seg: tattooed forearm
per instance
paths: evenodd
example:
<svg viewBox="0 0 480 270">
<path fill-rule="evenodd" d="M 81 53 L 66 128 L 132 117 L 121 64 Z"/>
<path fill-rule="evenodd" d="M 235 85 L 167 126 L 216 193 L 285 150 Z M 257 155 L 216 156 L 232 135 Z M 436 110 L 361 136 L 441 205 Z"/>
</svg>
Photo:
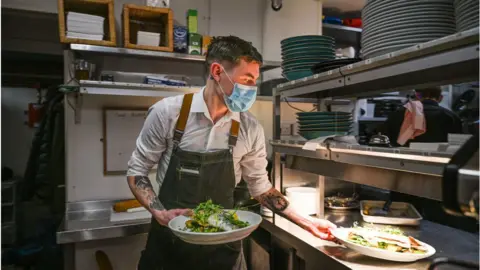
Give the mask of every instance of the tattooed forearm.
<svg viewBox="0 0 480 270">
<path fill-rule="evenodd" d="M 268 191 L 264 193 L 256 198 L 261 204 L 273 211 L 273 212 L 282 216 L 286 216 L 284 212 L 287 208 L 289 206 L 289 202 L 286 199 L 279 191 L 273 188 Z"/>
<path fill-rule="evenodd" d="M 127 178 L 132 191 L 136 198 L 146 207 L 150 209 L 163 210 L 165 209 L 159 200 L 148 177 L 146 176 L 130 176 Z"/>
</svg>

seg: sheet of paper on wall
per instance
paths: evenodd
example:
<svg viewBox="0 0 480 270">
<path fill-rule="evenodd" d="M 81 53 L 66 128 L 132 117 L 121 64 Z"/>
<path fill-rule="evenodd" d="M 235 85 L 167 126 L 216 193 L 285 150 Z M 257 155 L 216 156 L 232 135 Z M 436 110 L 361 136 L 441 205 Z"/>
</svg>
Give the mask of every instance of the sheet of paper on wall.
<svg viewBox="0 0 480 270">
<path fill-rule="evenodd" d="M 128 162 L 136 146 L 136 140 L 142 128 L 149 109 L 128 110 L 120 109 L 104 109 L 104 128 L 105 126 L 104 134 L 105 138 L 104 139 L 105 146 L 104 150 L 105 173 L 121 173 L 126 172 Z"/>
</svg>

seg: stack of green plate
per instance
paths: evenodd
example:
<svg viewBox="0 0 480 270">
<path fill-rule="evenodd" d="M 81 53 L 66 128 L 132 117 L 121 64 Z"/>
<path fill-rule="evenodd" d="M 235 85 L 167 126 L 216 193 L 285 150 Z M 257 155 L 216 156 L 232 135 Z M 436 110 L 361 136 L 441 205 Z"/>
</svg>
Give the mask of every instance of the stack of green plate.
<svg viewBox="0 0 480 270">
<path fill-rule="evenodd" d="M 281 41 L 282 63 L 283 76 L 289 80 L 294 80 L 313 75 L 313 73 L 311 69 L 314 65 L 324 61 L 335 59 L 335 42 L 333 38 L 327 36 L 313 35 L 307 35 L 303 36 L 298 36 L 285 39 Z"/>
<path fill-rule="evenodd" d="M 351 113 L 341 112 L 298 112 L 297 115 L 297 121 L 299 125 L 299 134 L 303 137 L 308 140 L 314 139 L 320 137 L 334 135 L 347 135 L 351 130 L 353 122 L 352 115 Z"/>
</svg>

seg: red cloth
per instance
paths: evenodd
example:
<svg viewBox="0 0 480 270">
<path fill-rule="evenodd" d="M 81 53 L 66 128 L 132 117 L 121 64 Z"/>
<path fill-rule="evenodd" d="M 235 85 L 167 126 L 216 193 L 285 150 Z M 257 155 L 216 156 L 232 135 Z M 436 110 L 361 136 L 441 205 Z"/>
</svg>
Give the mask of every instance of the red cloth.
<svg viewBox="0 0 480 270">
<path fill-rule="evenodd" d="M 426 123 L 425 116 L 423 110 L 423 104 L 419 101 L 410 101 L 403 106 L 406 108 L 403 122 L 398 136 L 397 143 L 403 146 L 407 141 L 425 133 L 426 131 Z"/>
</svg>

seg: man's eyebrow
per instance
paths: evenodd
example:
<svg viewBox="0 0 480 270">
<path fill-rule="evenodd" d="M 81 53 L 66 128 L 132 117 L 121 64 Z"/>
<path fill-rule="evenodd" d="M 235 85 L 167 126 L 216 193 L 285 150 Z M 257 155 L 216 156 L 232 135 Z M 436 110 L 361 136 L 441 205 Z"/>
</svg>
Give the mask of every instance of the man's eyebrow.
<svg viewBox="0 0 480 270">
<path fill-rule="evenodd" d="M 255 79 L 255 76 L 251 73 L 247 73 L 243 76 L 247 76 L 253 79 Z"/>
</svg>

